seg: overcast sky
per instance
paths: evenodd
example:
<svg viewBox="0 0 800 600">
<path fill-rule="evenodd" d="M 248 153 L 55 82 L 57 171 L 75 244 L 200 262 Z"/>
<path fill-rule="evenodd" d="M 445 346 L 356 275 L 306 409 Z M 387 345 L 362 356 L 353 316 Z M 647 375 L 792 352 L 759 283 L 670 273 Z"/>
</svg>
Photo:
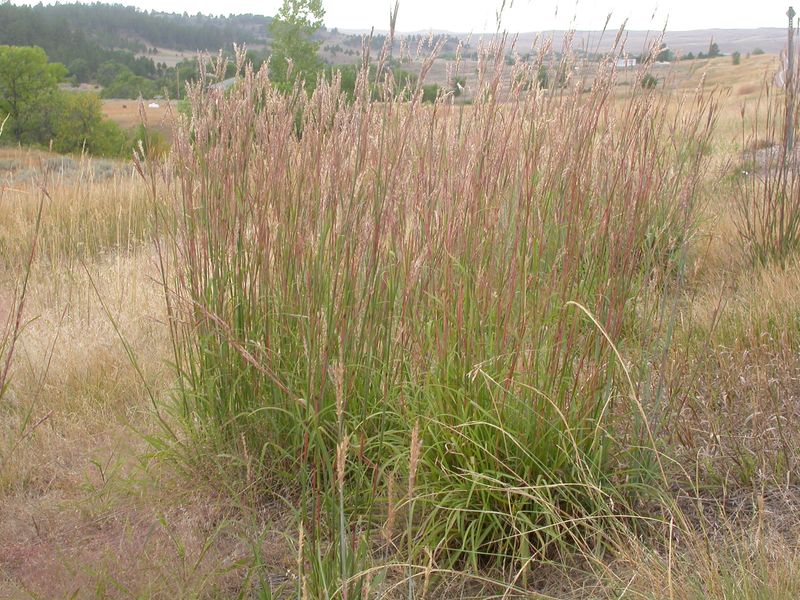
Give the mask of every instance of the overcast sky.
<svg viewBox="0 0 800 600">
<path fill-rule="evenodd" d="M 520 32 L 575 28 L 596 30 L 602 28 L 608 14 L 612 14 L 611 27 L 617 28 L 625 18 L 629 19 L 628 29 L 661 29 L 668 20 L 668 29 L 673 31 L 693 29 L 785 26 L 788 0 L 512 0 L 506 0 L 508 5 L 503 15 L 502 29 L 512 32 Z M 397 29 L 401 32 L 433 29 L 460 32 L 493 32 L 497 25 L 496 14 L 503 0 L 401 0 Z M 395 0 L 323 0 L 326 11 L 325 26 L 346 29 L 387 29 L 389 6 Z M 118 2 L 161 11 L 215 14 L 246 13 L 274 15 L 282 0 L 228 0 L 222 3 L 217 0 L 113 0 Z"/>
</svg>

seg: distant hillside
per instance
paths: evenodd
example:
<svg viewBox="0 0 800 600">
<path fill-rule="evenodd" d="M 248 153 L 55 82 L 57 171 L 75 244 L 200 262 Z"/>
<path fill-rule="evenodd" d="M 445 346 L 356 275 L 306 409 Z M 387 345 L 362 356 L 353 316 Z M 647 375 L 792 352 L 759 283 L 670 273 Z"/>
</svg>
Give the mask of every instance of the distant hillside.
<svg viewBox="0 0 800 600">
<path fill-rule="evenodd" d="M 267 36 L 267 26 L 272 21 L 270 17 L 247 14 L 228 17 L 193 16 L 143 11 L 139 9 L 115 4 L 65 4 L 26 6 L 16 6 L 7 3 L 0 5 L 0 44 L 17 45 L 37 45 L 45 48 L 52 61 L 68 62 L 76 56 L 63 56 L 65 47 L 94 45 L 106 50 L 121 49 L 142 53 L 153 47 L 190 51 L 201 50 L 215 51 L 235 43 L 265 43 Z"/>
<path fill-rule="evenodd" d="M 707 52 L 712 41 L 718 44 L 722 53 L 730 53 L 738 51 L 745 54 L 758 48 L 768 53 L 778 53 L 786 45 L 787 29 L 775 28 L 762 28 L 760 29 L 715 29 L 684 31 L 667 31 L 664 35 L 664 41 L 673 51 L 685 54 L 691 53 Z M 613 46 L 617 31 L 597 32 L 579 31 L 574 33 L 575 47 L 584 47 L 590 51 L 607 51 Z M 633 54 L 639 54 L 651 43 L 661 35 L 661 31 L 628 31 L 626 35 L 626 48 Z M 555 32 L 527 33 L 519 35 L 518 45 L 521 49 L 532 44 L 537 36 L 552 35 L 555 44 L 562 44 L 566 31 Z"/>
<path fill-rule="evenodd" d="M 197 69 L 196 51 L 216 52 L 221 49 L 231 52 L 233 43 L 244 43 L 263 47 L 267 41 L 269 17 L 246 14 L 228 17 L 193 16 L 144 11 L 116 4 L 65 4 L 26 6 L 16 6 L 6 2 L 0 5 L 0 45 L 42 47 L 51 62 L 63 63 L 73 84 L 96 83 L 102 85 L 104 97 L 134 98 L 168 94 L 172 97 L 180 97 L 182 83 L 195 78 Z M 180 59 L 167 62 L 162 57 L 165 50 L 180 54 Z"/>
<path fill-rule="evenodd" d="M 778 53 L 785 47 L 787 33 L 785 28 L 760 28 L 756 29 L 712 29 L 685 31 L 667 31 L 665 35 L 665 43 L 675 51 L 685 54 L 707 52 L 712 40 L 717 43 L 723 53 L 741 52 L 745 54 L 759 47 L 767 53 Z M 617 33 L 614 29 L 605 32 L 595 31 L 574 31 L 574 48 L 585 48 L 591 52 L 604 52 L 611 49 Z M 567 31 L 555 31 L 525 32 L 517 34 L 517 46 L 520 51 L 527 51 L 537 40 L 552 39 L 556 47 L 562 46 Z M 469 33 L 438 30 L 430 31 L 398 32 L 397 39 L 432 35 L 444 36 L 450 39 L 471 40 L 474 46 L 481 38 L 490 39 L 493 33 Z M 626 46 L 632 54 L 639 54 L 654 40 L 661 35 L 661 31 L 630 30 L 626 34 Z M 369 31 L 354 29 L 340 29 L 341 33 L 353 36 L 367 35 Z M 377 29 L 373 35 L 382 36 L 387 32 Z"/>
</svg>

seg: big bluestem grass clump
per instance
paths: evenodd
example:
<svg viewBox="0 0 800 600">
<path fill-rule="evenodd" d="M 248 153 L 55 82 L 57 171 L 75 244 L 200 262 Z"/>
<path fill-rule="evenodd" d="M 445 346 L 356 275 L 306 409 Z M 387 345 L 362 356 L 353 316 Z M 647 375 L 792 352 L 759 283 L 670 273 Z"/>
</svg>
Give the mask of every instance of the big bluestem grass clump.
<svg viewBox="0 0 800 600">
<path fill-rule="evenodd" d="M 154 196 L 166 195 L 168 237 L 161 247 L 179 387 L 177 407 L 196 456 L 242 456 L 243 446 L 264 477 L 261 493 L 283 489 L 316 524 L 306 528 L 306 545 L 323 530 L 348 539 L 330 551 L 362 547 L 364 526 L 391 550 L 444 564 L 530 563 L 573 548 L 595 548 L 657 459 L 647 460 L 639 448 L 652 447 L 653 420 L 638 395 L 640 368 L 629 369 L 627 347 L 640 345 L 658 304 L 651 290 L 673 276 L 694 218 L 698 182 L 713 121 L 713 102 L 698 92 L 677 117 L 669 109 L 669 94 L 634 86 L 626 97 L 616 98 L 614 60 L 584 66 L 568 51 L 556 69 L 566 75 L 548 90 L 536 83 L 541 64 L 506 66 L 501 41 L 482 50 L 472 105 L 458 105 L 449 94 L 428 105 L 421 103 L 423 76 L 411 90 L 395 90 L 391 68 L 377 68 L 382 93 L 374 93 L 365 68 L 350 101 L 336 80 L 320 81 L 312 94 L 279 92 L 269 81 L 267 67 L 256 72 L 241 63 L 237 84 L 225 93 L 200 82 L 189 90 L 190 116 L 180 122 L 161 186 L 155 166 L 149 172 Z M 388 482 L 410 480 L 407 492 L 394 492 Z M 344 569 L 339 591 L 348 595 Z M 322 518 L 328 506 L 335 518 Z"/>
<path fill-rule="evenodd" d="M 766 103 L 766 114 L 762 119 L 756 118 L 752 124 L 752 132 L 745 131 L 745 110 L 742 108 L 742 116 L 745 168 L 736 191 L 737 227 L 747 255 L 755 264 L 773 263 L 783 268 L 800 247 L 800 154 L 794 141 L 796 125 L 800 116 L 800 81 L 796 78 L 789 81 L 785 89 L 779 90 L 765 82 L 757 103 L 756 116 L 761 113 L 760 106 Z"/>
</svg>

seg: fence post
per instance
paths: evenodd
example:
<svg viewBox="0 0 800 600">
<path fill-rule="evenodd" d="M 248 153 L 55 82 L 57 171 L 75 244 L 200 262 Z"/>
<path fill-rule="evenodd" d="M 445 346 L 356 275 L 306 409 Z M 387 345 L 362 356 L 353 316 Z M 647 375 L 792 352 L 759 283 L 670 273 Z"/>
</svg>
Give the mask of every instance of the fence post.
<svg viewBox="0 0 800 600">
<path fill-rule="evenodd" d="M 794 141 L 794 67 L 795 60 L 794 43 L 794 18 L 797 14 L 791 5 L 786 15 L 789 19 L 788 36 L 788 46 L 787 51 L 788 55 L 786 81 L 786 101 L 785 136 L 785 145 L 786 153 L 789 154 L 793 151 Z"/>
</svg>

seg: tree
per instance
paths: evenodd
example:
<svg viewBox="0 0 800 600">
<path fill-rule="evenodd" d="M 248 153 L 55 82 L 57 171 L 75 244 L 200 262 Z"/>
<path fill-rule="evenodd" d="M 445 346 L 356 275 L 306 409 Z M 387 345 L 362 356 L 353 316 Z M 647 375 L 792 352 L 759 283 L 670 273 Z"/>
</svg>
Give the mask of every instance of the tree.
<svg viewBox="0 0 800 600">
<path fill-rule="evenodd" d="M 719 47 L 717 43 L 712 40 L 709 47 L 708 58 L 713 58 L 717 57 L 721 55 Z"/>
<path fill-rule="evenodd" d="M 118 75 L 124 71 L 131 71 L 125 65 L 112 61 L 108 61 L 101 64 L 97 70 L 96 77 L 98 83 L 103 86 L 108 86 L 116 79 Z"/>
<path fill-rule="evenodd" d="M 291 80 L 298 76 L 305 78 L 308 87 L 314 87 L 316 80 L 316 74 L 321 70 L 322 64 L 316 53 L 321 43 L 312 39 L 313 35 L 322 25 L 325 12 L 321 0 L 285 0 L 268 28 L 272 38 L 272 57 L 270 65 L 271 77 L 278 84 L 287 87 L 291 84 Z"/>
<path fill-rule="evenodd" d="M 102 98 L 120 98 L 137 99 L 140 95 L 144 98 L 151 98 L 157 95 L 158 90 L 156 82 L 141 76 L 134 75 L 129 69 L 123 69 L 114 80 L 103 89 L 102 94 Z"/>
<path fill-rule="evenodd" d="M 59 63 L 50 64 L 44 51 L 37 47 L 0 46 L 0 112 L 9 116 L 8 131 L 17 142 L 23 141 L 23 134 L 29 129 L 28 125 L 39 117 L 43 103 L 46 104 L 48 97 L 58 91 L 57 86 L 66 74 L 66 68 Z"/>
<path fill-rule="evenodd" d="M 70 75 L 74 77 L 77 83 L 84 83 L 90 80 L 91 70 L 87 61 L 82 58 L 77 58 L 69 63 L 68 70 Z"/>
<path fill-rule="evenodd" d="M 737 51 L 732 54 L 732 59 L 733 65 L 739 65 L 741 62 L 741 52 Z"/>
<path fill-rule="evenodd" d="M 662 44 L 661 48 L 657 54 L 656 59 L 657 62 L 672 62 L 676 59 L 674 52 L 665 45 Z"/>
</svg>

